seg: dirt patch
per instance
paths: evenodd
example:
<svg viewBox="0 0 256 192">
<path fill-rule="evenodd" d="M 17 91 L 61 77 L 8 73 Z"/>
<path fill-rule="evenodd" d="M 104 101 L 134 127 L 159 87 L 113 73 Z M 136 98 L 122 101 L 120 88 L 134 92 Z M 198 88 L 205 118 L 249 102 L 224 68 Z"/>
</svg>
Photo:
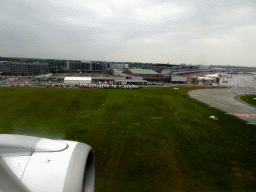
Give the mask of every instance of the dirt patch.
<svg viewBox="0 0 256 192">
<path fill-rule="evenodd" d="M 140 125 L 140 123 L 134 123 L 134 125 Z"/>
</svg>

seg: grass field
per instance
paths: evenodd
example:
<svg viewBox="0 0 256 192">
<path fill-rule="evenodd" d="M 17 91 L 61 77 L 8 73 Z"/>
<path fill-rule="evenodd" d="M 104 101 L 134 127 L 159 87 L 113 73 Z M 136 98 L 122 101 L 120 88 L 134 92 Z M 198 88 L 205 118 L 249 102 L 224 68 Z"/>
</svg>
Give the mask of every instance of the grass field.
<svg viewBox="0 0 256 192">
<path fill-rule="evenodd" d="M 256 95 L 243 95 L 245 96 L 241 96 L 240 99 L 245 102 L 251 105 L 252 105 L 256 106 L 256 99 L 253 98 L 256 98 Z"/>
<path fill-rule="evenodd" d="M 247 191 L 253 191 L 256 187 L 256 151 L 254 127 L 187 97 L 185 92 L 193 88 L 144 88 L 136 90 L 94 89 L 90 90 L 76 89 L 0 88 L 0 133 L 23 134 L 58 139 L 74 140 L 86 143 L 92 146 L 95 152 L 96 168 L 96 192 L 145 191 Z M 218 120 L 209 119 L 210 115 L 218 116 Z"/>
</svg>

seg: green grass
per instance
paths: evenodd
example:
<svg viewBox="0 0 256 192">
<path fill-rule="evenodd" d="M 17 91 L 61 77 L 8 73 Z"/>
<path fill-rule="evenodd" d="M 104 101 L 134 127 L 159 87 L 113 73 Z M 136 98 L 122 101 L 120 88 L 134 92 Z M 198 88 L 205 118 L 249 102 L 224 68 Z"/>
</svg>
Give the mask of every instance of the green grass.
<svg viewBox="0 0 256 192">
<path fill-rule="evenodd" d="M 251 105 L 252 105 L 256 106 L 256 99 L 253 98 L 256 98 L 256 95 L 243 95 L 245 96 L 241 96 L 240 99 L 245 102 Z"/>
<path fill-rule="evenodd" d="M 256 174 L 256 151 L 254 127 L 223 113 L 198 102 L 186 96 L 185 92 L 194 88 L 183 87 L 178 89 L 168 88 L 144 88 L 136 90 L 94 89 L 90 90 L 72 89 L 1 88 L 0 89 L 0 133 L 23 134 L 58 139 L 76 140 L 91 145 L 95 151 L 96 169 L 96 183 L 95 191 L 109 191 L 113 192 L 118 191 L 253 191 L 256 187 L 254 175 Z M 219 117 L 217 121 L 208 118 L 212 115 Z"/>
</svg>

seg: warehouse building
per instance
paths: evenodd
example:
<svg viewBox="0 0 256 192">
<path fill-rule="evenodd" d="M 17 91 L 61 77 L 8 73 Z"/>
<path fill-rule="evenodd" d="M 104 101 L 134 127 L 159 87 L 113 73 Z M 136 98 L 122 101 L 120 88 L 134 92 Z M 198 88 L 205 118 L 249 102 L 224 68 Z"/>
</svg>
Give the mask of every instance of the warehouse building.
<svg viewBox="0 0 256 192">
<path fill-rule="evenodd" d="M 40 63 L 36 62 L 32 63 L 24 63 L 8 61 L 0 61 L 0 71 L 2 74 L 3 75 L 38 75 L 45 74 L 49 72 L 48 63 Z"/>
<path fill-rule="evenodd" d="M 64 83 L 67 84 L 90 84 L 91 82 L 91 77 L 65 77 L 64 79 Z"/>
</svg>

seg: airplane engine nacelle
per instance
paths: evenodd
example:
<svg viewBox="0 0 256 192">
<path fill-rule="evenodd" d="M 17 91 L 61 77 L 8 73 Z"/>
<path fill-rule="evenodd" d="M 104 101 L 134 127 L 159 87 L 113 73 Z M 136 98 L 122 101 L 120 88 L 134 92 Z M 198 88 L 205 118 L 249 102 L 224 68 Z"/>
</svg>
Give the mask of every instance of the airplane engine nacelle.
<svg viewBox="0 0 256 192">
<path fill-rule="evenodd" d="M 27 191 L 36 192 L 85 192 L 94 192 L 95 174 L 95 162 L 93 150 L 89 145 L 79 142 L 64 140 L 54 140 L 29 136 L 5 134 L 0 134 L 0 192 L 18 191 L 27 192 Z"/>
</svg>

